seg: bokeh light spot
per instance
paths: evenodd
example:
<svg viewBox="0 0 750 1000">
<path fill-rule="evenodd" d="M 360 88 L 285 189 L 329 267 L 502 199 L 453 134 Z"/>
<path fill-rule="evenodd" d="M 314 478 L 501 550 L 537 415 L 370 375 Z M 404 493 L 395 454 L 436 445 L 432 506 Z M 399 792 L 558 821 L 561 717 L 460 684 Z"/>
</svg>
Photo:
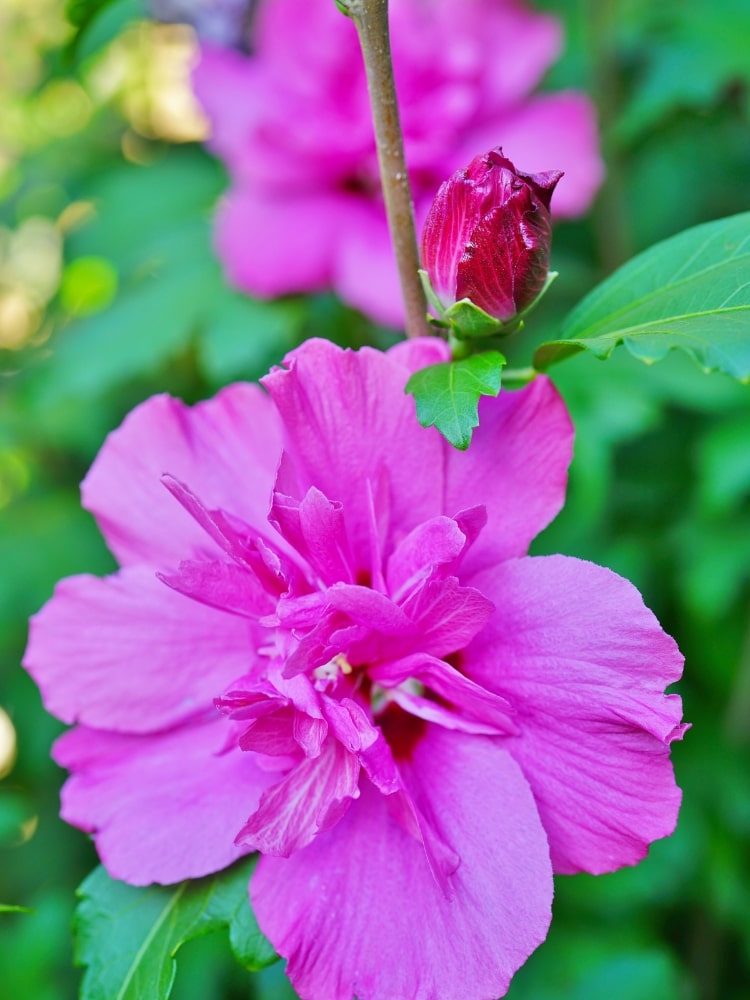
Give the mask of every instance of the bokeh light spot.
<svg viewBox="0 0 750 1000">
<path fill-rule="evenodd" d="M 0 707 L 0 778 L 6 777 L 11 771 L 15 763 L 17 752 L 17 740 L 15 728 L 8 714 Z"/>
<path fill-rule="evenodd" d="M 84 256 L 74 260 L 65 267 L 62 278 L 60 290 L 60 299 L 63 306 L 68 312 L 77 315 L 85 315 L 99 311 L 109 305 L 115 296 L 118 284 L 118 277 L 114 265 L 106 258 L 94 256 Z"/>
</svg>

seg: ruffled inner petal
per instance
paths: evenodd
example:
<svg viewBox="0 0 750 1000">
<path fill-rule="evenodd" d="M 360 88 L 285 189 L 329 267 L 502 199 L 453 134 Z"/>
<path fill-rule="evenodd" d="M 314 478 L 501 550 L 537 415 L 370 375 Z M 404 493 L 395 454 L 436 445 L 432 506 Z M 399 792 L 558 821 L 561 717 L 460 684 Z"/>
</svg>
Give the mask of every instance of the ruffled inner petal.
<svg viewBox="0 0 750 1000">
<path fill-rule="evenodd" d="M 343 505 L 339 502 L 331 502 L 317 487 L 311 487 L 300 502 L 276 491 L 270 515 L 271 522 L 275 523 L 282 537 L 293 546 L 298 553 L 305 558 L 322 585 L 327 586 L 340 581 L 355 582 L 344 524 Z"/>
<path fill-rule="evenodd" d="M 264 853 L 286 857 L 310 843 L 320 832 L 336 824 L 348 808 L 352 799 L 358 797 L 360 766 L 357 758 L 346 750 L 338 740 L 328 739 L 318 758 L 305 758 L 277 784 L 263 793 L 259 806 L 238 833 L 235 843 Z"/>
<path fill-rule="evenodd" d="M 440 718 L 449 719 L 445 714 L 445 702 L 450 708 L 450 714 L 453 718 L 448 728 L 463 728 L 462 721 L 473 720 L 495 735 L 518 735 L 519 729 L 514 719 L 514 709 L 508 699 L 466 677 L 448 663 L 437 658 L 418 653 L 402 659 L 379 665 L 370 671 L 370 675 L 373 680 L 387 689 L 389 696 L 395 698 L 404 708 L 408 704 L 424 707 L 414 713 L 426 719 L 424 703 L 426 699 L 415 697 L 414 691 L 398 690 L 410 681 L 416 680 L 441 699 L 443 710 Z"/>
</svg>

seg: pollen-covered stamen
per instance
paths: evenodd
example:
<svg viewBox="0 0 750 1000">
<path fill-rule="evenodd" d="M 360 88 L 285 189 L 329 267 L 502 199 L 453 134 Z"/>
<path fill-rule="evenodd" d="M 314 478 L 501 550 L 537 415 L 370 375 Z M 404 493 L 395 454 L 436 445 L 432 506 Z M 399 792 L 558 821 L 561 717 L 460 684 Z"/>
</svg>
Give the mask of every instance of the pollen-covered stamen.
<svg viewBox="0 0 750 1000">
<path fill-rule="evenodd" d="M 342 652 L 333 657 L 326 663 L 316 668 L 312 671 L 312 675 L 316 682 L 322 682 L 323 688 L 337 682 L 343 676 L 347 676 L 352 674 L 354 669 Z M 321 685 L 316 684 L 319 688 Z"/>
</svg>

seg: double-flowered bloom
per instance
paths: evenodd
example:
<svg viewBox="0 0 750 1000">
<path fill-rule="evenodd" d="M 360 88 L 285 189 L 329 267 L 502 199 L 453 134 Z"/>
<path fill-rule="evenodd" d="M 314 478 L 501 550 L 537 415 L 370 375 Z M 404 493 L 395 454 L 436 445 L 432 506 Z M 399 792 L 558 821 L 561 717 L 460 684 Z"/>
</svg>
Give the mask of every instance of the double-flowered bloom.
<svg viewBox="0 0 750 1000">
<path fill-rule="evenodd" d="M 262 852 L 249 892 L 261 927 L 288 963 L 288 974 L 302 997 L 316 1000 L 486 1000 L 504 993 L 514 972 L 548 933 L 553 873 L 606 872 L 642 859 L 649 843 L 674 828 L 680 798 L 669 759 L 669 743 L 682 734 L 680 699 L 662 692 L 680 675 L 682 657 L 630 584 L 606 569 L 570 557 L 527 557 L 528 543 L 562 506 L 573 433 L 565 407 L 548 380 L 480 402 L 480 424 L 468 453 L 455 452 L 434 429 L 420 428 L 404 385 L 413 369 L 447 359 L 446 345 L 429 337 L 382 352 L 346 352 L 323 340 L 308 341 L 257 386 L 238 384 L 191 408 L 163 395 L 144 403 L 109 437 L 84 484 L 84 498 L 123 568 L 105 580 L 83 575 L 63 581 L 33 623 L 25 664 L 41 686 L 47 708 L 74 727 L 57 742 L 55 758 L 72 773 L 63 791 L 63 817 L 92 834 L 109 873 L 134 884 L 167 883 L 216 871 L 249 850 Z"/>
<path fill-rule="evenodd" d="M 399 326 L 403 321 L 400 288 L 384 211 L 366 80 L 354 24 L 337 10 L 334 0 L 258 0 L 248 42 L 249 54 L 205 41 L 193 85 L 212 127 L 209 145 L 228 167 L 231 184 L 217 216 L 216 249 L 235 285 L 260 297 L 329 288 L 376 320 Z M 555 18 L 531 10 L 516 0 L 390 0 L 391 43 L 404 143 L 419 229 L 441 182 L 480 153 L 501 143 L 508 157 L 533 172 L 554 164 L 566 173 L 555 195 L 555 213 L 574 217 L 587 209 L 603 177 L 594 111 L 590 100 L 580 92 L 531 93 L 562 49 L 562 27 Z"/>
</svg>

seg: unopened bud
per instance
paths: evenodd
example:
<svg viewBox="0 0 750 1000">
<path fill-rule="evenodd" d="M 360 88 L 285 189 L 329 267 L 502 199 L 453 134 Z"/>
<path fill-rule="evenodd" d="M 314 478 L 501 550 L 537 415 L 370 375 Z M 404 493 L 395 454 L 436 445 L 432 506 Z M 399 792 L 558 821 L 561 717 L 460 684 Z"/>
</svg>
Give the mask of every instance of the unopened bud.
<svg viewBox="0 0 750 1000">
<path fill-rule="evenodd" d="M 550 199 L 562 172 L 556 171 L 534 174 L 523 173 L 497 148 L 474 158 L 467 168 L 460 169 L 441 185 L 430 209 L 422 235 L 422 261 L 444 316 L 458 302 L 466 299 L 503 325 L 531 305 L 544 289 L 548 277 L 551 236 Z"/>
</svg>

